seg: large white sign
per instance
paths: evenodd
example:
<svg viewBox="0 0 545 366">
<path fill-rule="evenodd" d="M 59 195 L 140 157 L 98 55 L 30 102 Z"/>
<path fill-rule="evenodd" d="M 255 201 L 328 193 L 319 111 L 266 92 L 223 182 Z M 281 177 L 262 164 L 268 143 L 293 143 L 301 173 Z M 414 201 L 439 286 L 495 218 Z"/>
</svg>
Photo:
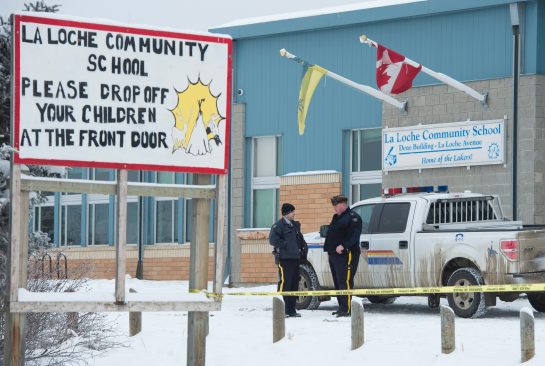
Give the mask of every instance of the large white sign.
<svg viewBox="0 0 545 366">
<path fill-rule="evenodd" d="M 501 164 L 505 162 L 505 129 L 504 120 L 490 120 L 428 125 L 422 125 L 400 128 L 384 128 L 382 134 L 383 171 L 435 168 L 478 165 Z"/>
<path fill-rule="evenodd" d="M 226 174 L 228 165 L 232 41 L 229 37 L 206 34 L 191 34 L 147 28 L 89 22 L 80 19 L 52 16 L 32 16 L 20 14 L 14 17 L 14 95 L 13 142 L 16 149 L 15 163 L 153 170 L 222 174 Z"/>
</svg>

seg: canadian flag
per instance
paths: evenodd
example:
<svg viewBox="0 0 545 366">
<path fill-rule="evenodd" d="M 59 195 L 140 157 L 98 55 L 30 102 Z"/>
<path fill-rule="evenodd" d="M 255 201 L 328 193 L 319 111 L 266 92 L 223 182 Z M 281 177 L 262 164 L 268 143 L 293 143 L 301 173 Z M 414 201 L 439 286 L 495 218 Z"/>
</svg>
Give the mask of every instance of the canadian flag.
<svg viewBox="0 0 545 366">
<path fill-rule="evenodd" d="M 376 83 L 380 90 L 389 94 L 399 94 L 411 88 L 413 80 L 420 71 L 422 66 L 415 67 L 410 65 L 405 62 L 405 56 L 397 53 L 377 43 Z"/>
</svg>

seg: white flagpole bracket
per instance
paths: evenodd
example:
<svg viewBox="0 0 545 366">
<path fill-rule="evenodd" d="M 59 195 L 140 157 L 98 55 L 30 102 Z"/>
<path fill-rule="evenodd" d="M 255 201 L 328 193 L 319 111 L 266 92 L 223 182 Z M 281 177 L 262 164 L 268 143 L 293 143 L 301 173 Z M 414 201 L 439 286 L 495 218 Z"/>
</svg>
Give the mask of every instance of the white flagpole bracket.
<svg viewBox="0 0 545 366">
<path fill-rule="evenodd" d="M 325 75 L 357 90 L 365 93 L 373 97 L 386 102 L 399 109 L 402 113 L 406 113 L 407 109 L 407 101 L 401 102 L 390 96 L 367 85 L 359 84 L 351 80 L 332 72 L 328 70 L 324 69 L 326 71 Z M 301 64 L 308 64 L 306 61 L 290 53 L 284 49 L 280 49 L 280 55 Z"/>
<path fill-rule="evenodd" d="M 406 57 L 404 62 L 414 67 L 422 66 L 421 71 L 426 74 L 469 95 L 470 96 L 480 101 L 483 107 L 487 107 L 488 93 L 481 94 L 475 90 L 453 78 L 449 76 L 432 70 Z M 378 43 L 370 39 L 365 35 L 362 35 L 359 37 L 360 43 L 364 43 L 370 45 L 368 46 L 377 47 Z"/>
</svg>

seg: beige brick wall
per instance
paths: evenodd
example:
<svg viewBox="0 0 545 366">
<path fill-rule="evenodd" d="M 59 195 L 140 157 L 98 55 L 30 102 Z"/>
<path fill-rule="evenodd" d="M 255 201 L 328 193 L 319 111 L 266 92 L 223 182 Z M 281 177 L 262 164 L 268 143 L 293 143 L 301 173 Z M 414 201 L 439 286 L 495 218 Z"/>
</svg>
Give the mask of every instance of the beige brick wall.
<svg viewBox="0 0 545 366">
<path fill-rule="evenodd" d="M 144 279 L 153 280 L 188 280 L 190 264 L 189 255 L 189 244 L 181 245 L 156 245 L 145 248 L 144 257 Z M 71 278 L 83 268 L 85 268 L 85 276 L 97 279 L 113 279 L 115 276 L 115 248 L 108 246 L 93 246 L 89 247 L 72 247 L 62 248 L 62 252 L 68 257 L 68 274 Z M 127 249 L 127 258 L 126 273 L 134 277 L 136 276 L 137 260 L 137 250 L 135 246 L 129 246 Z M 214 260 L 213 245 L 211 245 L 209 250 L 208 271 L 208 280 L 214 280 Z M 55 270 L 56 262 L 53 260 L 53 269 Z M 61 262 L 61 268 L 63 268 L 63 262 Z M 55 259 L 55 254 L 51 256 Z"/>
<path fill-rule="evenodd" d="M 281 177 L 280 193 L 280 203 L 288 202 L 292 204 L 296 207 L 296 220 L 301 221 L 303 233 L 318 231 L 320 226 L 329 223 L 333 214 L 330 198 L 341 193 L 341 173 L 329 173 L 323 174 L 296 176 L 285 176 Z"/>
<path fill-rule="evenodd" d="M 245 253 L 241 254 L 241 282 L 246 283 L 273 283 L 277 282 L 277 276 L 278 270 L 274 262 L 273 256 L 269 250 L 269 253 Z"/>
<path fill-rule="evenodd" d="M 269 230 L 252 230 L 247 229 L 236 232 L 241 244 L 241 253 L 240 282 L 245 284 L 260 283 L 276 283 L 278 270 L 274 262 L 274 258 L 272 254 L 272 246 L 268 243 Z"/>
</svg>

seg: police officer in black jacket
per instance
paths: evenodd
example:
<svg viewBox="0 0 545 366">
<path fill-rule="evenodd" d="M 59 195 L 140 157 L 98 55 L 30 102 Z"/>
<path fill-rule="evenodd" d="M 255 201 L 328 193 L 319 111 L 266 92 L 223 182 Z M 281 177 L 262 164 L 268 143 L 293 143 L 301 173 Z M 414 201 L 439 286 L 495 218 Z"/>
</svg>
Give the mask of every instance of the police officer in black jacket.
<svg viewBox="0 0 545 366">
<path fill-rule="evenodd" d="M 289 203 L 283 203 L 281 210 L 283 217 L 274 224 L 271 228 L 269 238 L 269 243 L 275 247 L 274 252 L 278 259 L 279 276 L 278 291 L 297 291 L 300 277 L 299 267 L 300 261 L 306 257 L 307 246 L 301 233 L 301 226 L 298 221 L 294 221 L 295 215 L 295 207 Z M 286 317 L 300 317 L 301 315 L 296 312 L 296 297 L 292 296 L 284 296 L 285 308 Z"/>
<path fill-rule="evenodd" d="M 349 208 L 347 203 L 348 199 L 342 195 L 331 197 L 331 202 L 334 208 L 335 212 L 327 231 L 324 247 L 324 251 L 328 253 L 329 261 L 335 289 L 340 290 L 352 289 L 354 276 L 357 270 L 360 254 L 359 241 L 362 228 L 362 220 L 360 216 Z M 351 300 L 351 296 L 337 296 L 339 306 L 338 311 L 332 313 L 338 317 L 349 316 L 351 311 L 350 306 Z"/>
</svg>

